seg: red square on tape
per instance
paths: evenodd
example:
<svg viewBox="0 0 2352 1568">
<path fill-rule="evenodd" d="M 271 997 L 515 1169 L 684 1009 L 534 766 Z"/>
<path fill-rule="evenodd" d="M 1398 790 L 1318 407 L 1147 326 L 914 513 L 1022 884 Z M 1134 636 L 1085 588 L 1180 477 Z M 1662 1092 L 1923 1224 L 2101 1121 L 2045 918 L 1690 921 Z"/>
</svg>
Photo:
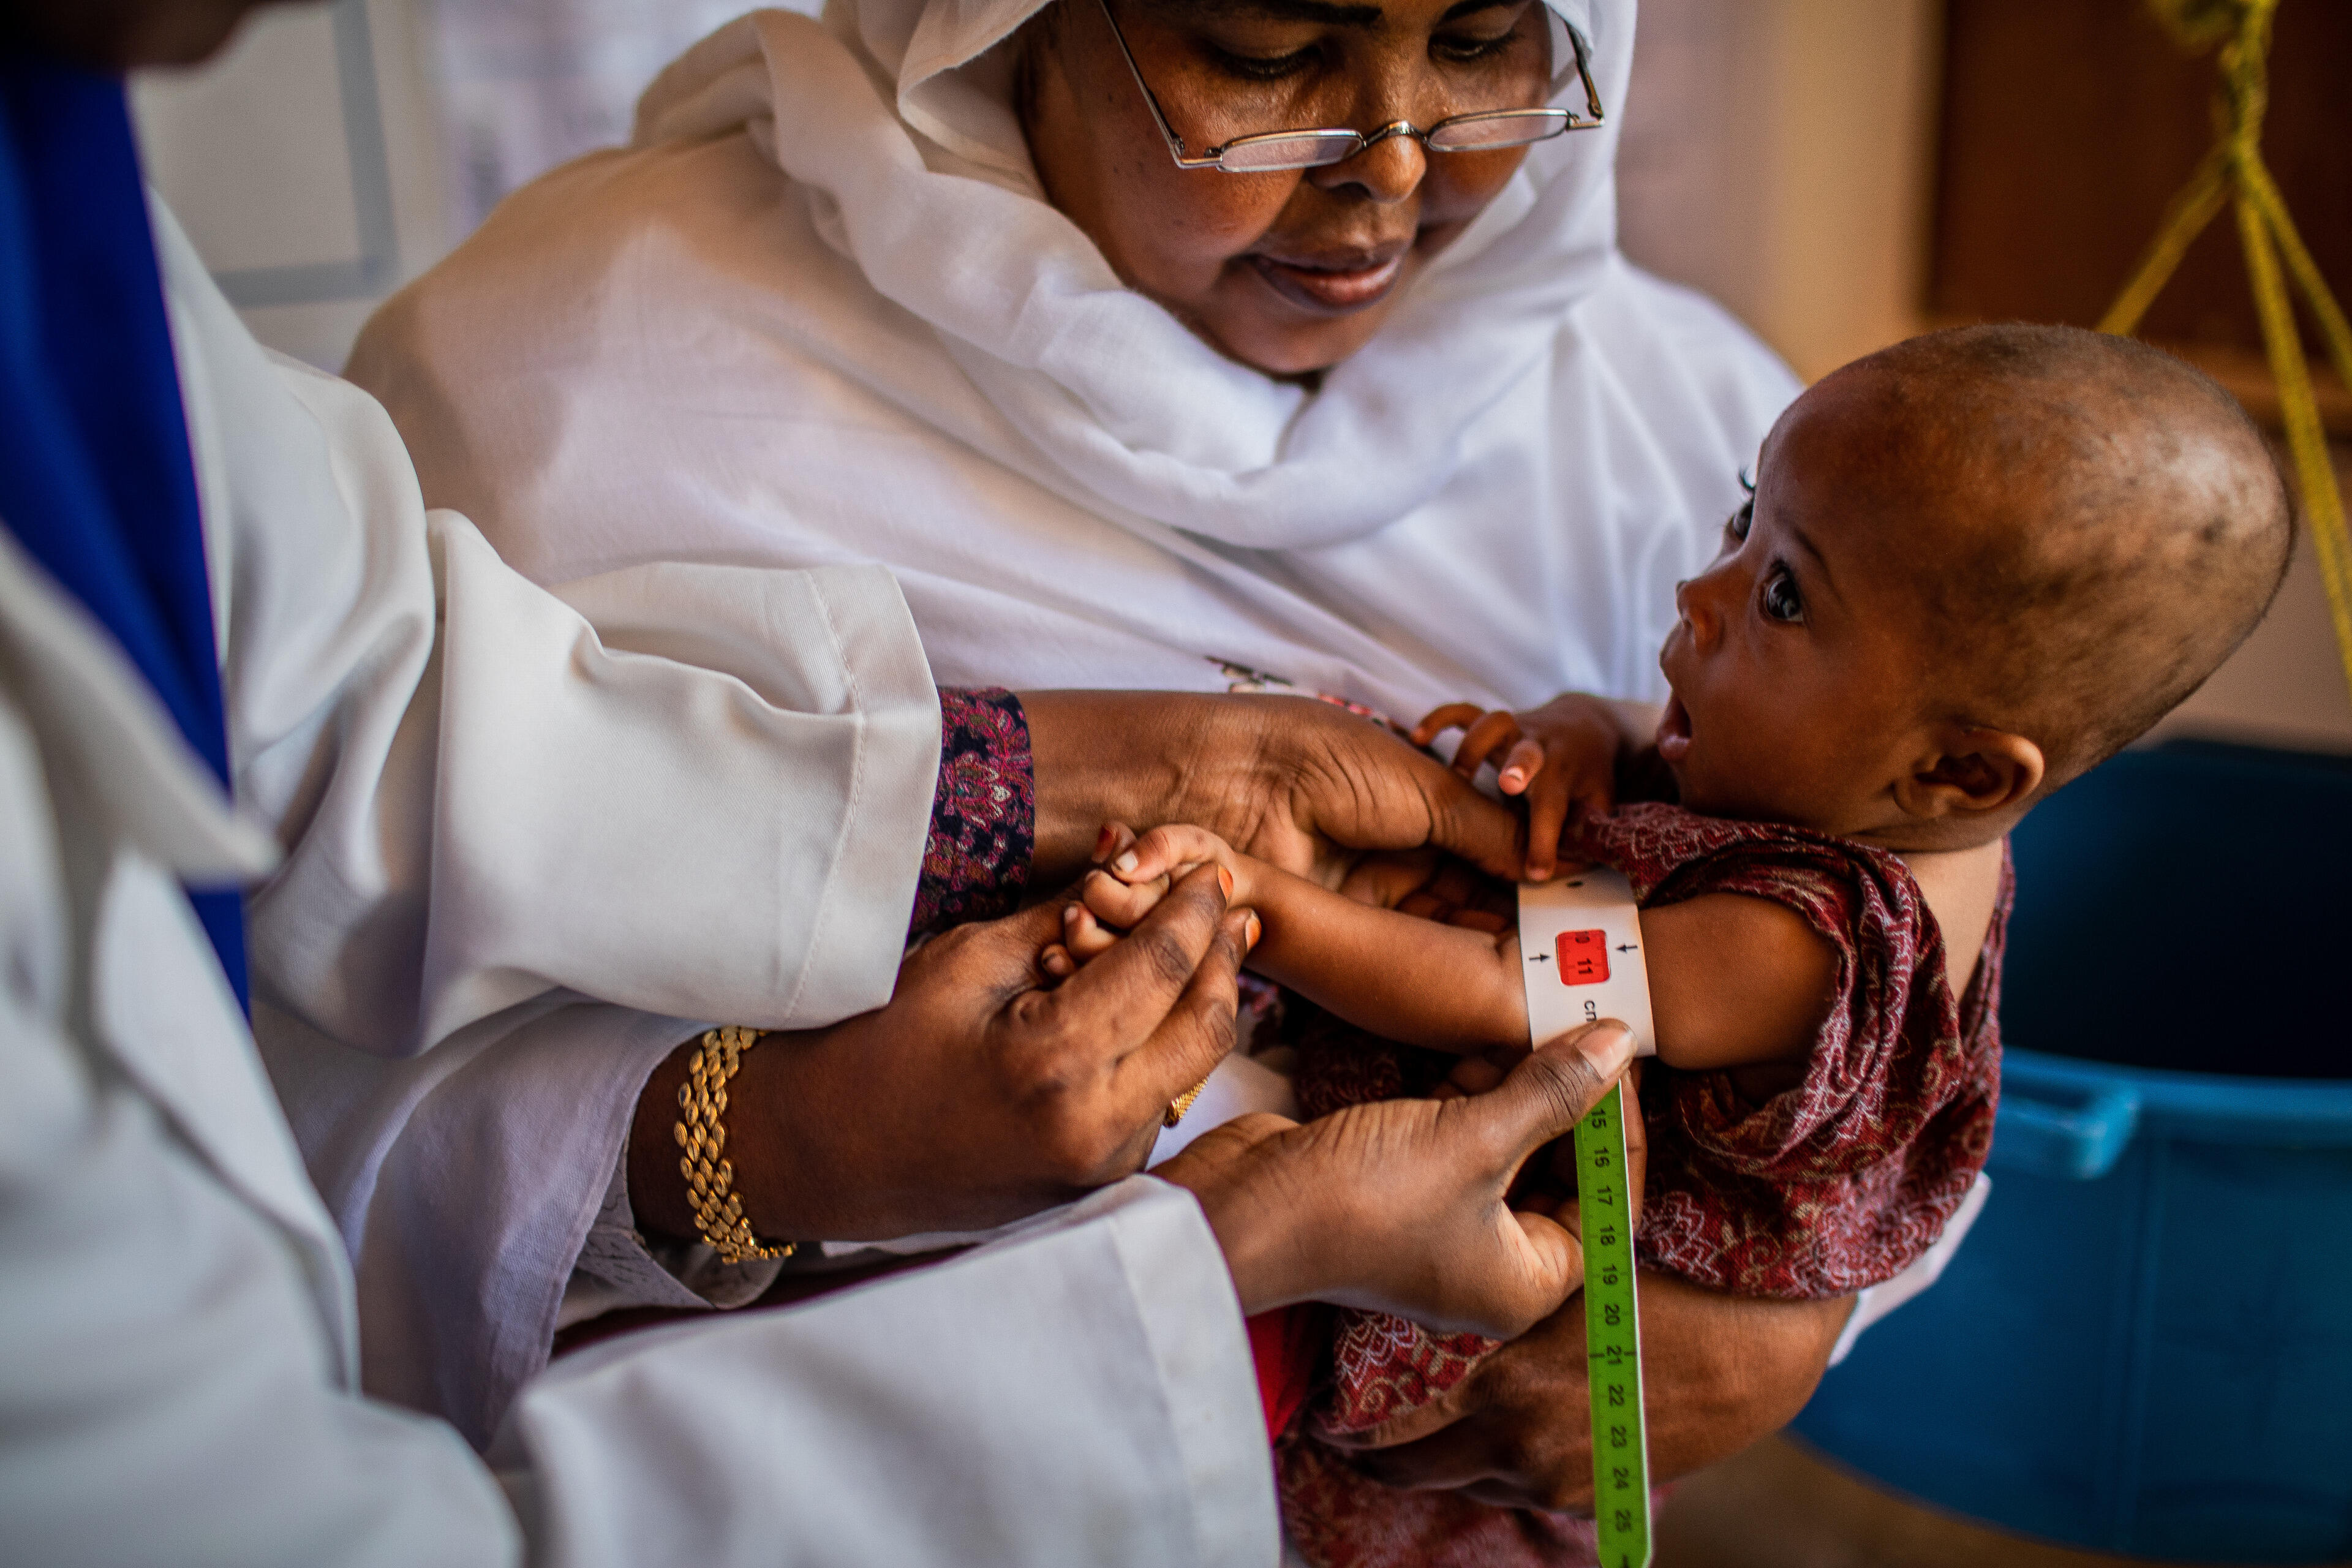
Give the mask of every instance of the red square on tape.
<svg viewBox="0 0 2352 1568">
<path fill-rule="evenodd" d="M 1600 930 L 1561 931 L 1557 943 L 1559 975 L 1564 984 L 1574 985 L 1603 983 L 1610 978 L 1606 933 Z"/>
</svg>

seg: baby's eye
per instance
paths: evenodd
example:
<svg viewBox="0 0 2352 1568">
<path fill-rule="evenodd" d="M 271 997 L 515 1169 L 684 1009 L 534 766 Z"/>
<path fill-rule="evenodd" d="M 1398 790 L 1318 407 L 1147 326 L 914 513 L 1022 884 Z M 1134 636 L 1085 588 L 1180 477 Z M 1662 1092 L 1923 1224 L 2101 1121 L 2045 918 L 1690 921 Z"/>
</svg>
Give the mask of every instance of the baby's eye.
<svg viewBox="0 0 2352 1568">
<path fill-rule="evenodd" d="M 1785 623 L 1800 623 L 1804 619 L 1801 596 L 1793 579 L 1785 567 L 1776 565 L 1768 575 L 1759 591 L 1759 605 L 1764 614 L 1770 619 Z"/>
<path fill-rule="evenodd" d="M 1727 520 L 1726 531 L 1730 539 L 1736 542 L 1744 542 L 1748 536 L 1753 521 L 1754 500 L 1752 495 Z"/>
</svg>

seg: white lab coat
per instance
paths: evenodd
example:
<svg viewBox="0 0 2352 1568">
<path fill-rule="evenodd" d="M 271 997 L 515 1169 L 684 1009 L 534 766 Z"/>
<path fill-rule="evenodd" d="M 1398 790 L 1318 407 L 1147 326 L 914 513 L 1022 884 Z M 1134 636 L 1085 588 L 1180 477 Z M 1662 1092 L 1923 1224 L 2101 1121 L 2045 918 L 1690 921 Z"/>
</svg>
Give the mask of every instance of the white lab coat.
<svg viewBox="0 0 2352 1568">
<path fill-rule="evenodd" d="M 654 595 L 621 577 L 559 600 L 508 572 L 461 517 L 425 514 L 390 425 L 363 395 L 257 350 L 163 214 L 157 220 L 205 510 L 241 820 L 234 816 L 116 647 L 0 532 L 0 1542 L 23 1563 L 1272 1563 L 1278 1550 L 1269 1466 L 1238 1308 L 1212 1236 L 1188 1194 L 1139 1177 L 962 1258 L 782 1312 L 740 1315 L 599 1347 L 541 1374 L 513 1401 L 487 1466 L 451 1426 L 363 1398 L 351 1244 L 367 1202 L 322 1205 L 209 947 L 173 883 L 268 876 L 249 919 L 260 1012 L 387 1070 L 311 1082 L 408 1097 L 520 1028 L 551 1051 L 577 1035 L 584 1092 L 625 1042 L 672 1038 L 678 1014 L 814 1020 L 878 1002 L 894 969 L 929 788 L 936 710 L 906 613 L 878 572 L 693 574 Z M 383 1152 L 329 1149 L 331 1185 L 373 1184 Z M 443 1149 L 489 1166 L 531 1154 Z"/>
</svg>

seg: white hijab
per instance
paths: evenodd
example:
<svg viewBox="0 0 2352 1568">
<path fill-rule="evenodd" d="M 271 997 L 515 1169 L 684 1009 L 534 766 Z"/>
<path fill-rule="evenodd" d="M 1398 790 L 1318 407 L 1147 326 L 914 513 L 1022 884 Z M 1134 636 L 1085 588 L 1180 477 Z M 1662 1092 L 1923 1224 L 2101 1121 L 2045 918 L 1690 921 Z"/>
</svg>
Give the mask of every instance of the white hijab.
<svg viewBox="0 0 2352 1568">
<path fill-rule="evenodd" d="M 1796 384 L 1764 349 L 1711 303 L 1637 273 L 1615 252 L 1612 163 L 1633 40 L 1631 0 L 1549 0 L 1588 41 L 1608 124 L 1538 145 L 1503 194 L 1415 282 L 1372 342 L 1309 392 L 1226 359 L 1115 276 L 1091 240 L 1044 200 L 1011 103 L 1010 37 L 1044 0 L 834 0 L 822 22 L 772 10 L 737 20 L 681 57 L 644 96 L 634 147 L 572 163 L 515 195 L 447 262 L 387 306 L 361 342 L 351 374 L 383 396 L 415 451 L 430 500 L 467 510 L 511 561 L 547 582 L 659 558 L 802 564 L 877 558 L 897 570 L 941 681 L 1217 689 L 1257 670 L 1408 718 L 1445 697 L 1528 703 L 1569 687 L 1651 695 L 1674 583 L 1707 559 L 1742 466 Z"/>
</svg>

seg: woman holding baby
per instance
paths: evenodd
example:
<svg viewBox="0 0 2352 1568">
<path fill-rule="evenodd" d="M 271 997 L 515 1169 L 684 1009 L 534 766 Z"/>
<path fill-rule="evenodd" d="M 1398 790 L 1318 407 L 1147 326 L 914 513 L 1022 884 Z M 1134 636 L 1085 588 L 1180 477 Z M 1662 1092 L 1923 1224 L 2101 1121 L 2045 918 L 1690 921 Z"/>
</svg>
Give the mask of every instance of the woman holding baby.
<svg viewBox="0 0 2352 1568">
<path fill-rule="evenodd" d="M 1102 821 L 1197 821 L 1327 884 L 1349 869 L 1338 843 L 1417 842 L 1282 815 L 1310 793 L 1181 772 L 1184 759 L 1242 755 L 1360 790 L 1417 778 L 1408 750 L 1322 706 L 1177 707 L 1146 752 L 1126 741 L 1133 703 L 1070 688 L 1308 693 L 1408 721 L 1445 700 L 1523 709 L 1569 689 L 1652 700 L 1676 581 L 1697 575 L 1740 498 L 1736 478 L 1796 385 L 1772 357 L 1711 303 L 1639 273 L 1615 251 L 1612 159 L 1632 54 L 1633 5 L 1615 0 L 836 0 L 824 20 L 760 12 L 698 44 L 646 94 L 633 146 L 572 163 L 511 197 L 469 243 L 378 315 L 350 369 L 394 414 L 433 504 L 463 510 L 516 568 L 551 586 L 635 569 L 884 563 L 899 582 L 941 694 L 946 751 L 917 904 L 918 928 L 999 913 L 1081 871 Z M 914 952 L 888 1008 L 741 1062 L 737 1157 L 747 1213 L 791 1205 L 772 1233 L 876 1238 L 990 1226 L 1141 1162 L 1160 1106 L 1129 1089 L 1045 1106 L 960 1066 L 988 1058 L 976 998 L 1024 972 L 1055 933 L 1051 910 L 964 927 Z M 654 1254 L 631 1236 L 695 1236 L 669 1134 L 691 1043 L 589 1083 L 519 1053 L 420 1101 L 320 1097 L 319 1138 L 370 1142 L 436 1213 L 464 1211 L 459 1177 L 411 1152 L 514 1127 L 593 1126 L 582 1156 L 439 1229 L 370 1235 L 370 1253 L 419 1359 L 519 1290 L 563 1294 L 565 1322 L 604 1309 L 748 1302 L 775 1277 Z M 1434 1403 L 1364 1438 L 1358 1462 L 1384 1479 L 1528 1507 L 1570 1506 L 1587 1487 L 1580 1320 L 1574 1301 Z M 1779 1426 L 1804 1400 L 1845 1319 L 1846 1302 L 1745 1301 L 1658 1278 L 1643 1295 L 1658 1470 L 1687 1471 Z M 1113 758 L 1178 770 L 1156 793 L 1057 786 L 1105 775 Z M 479 1423 L 534 1365 L 528 1353 L 464 1395 Z M 942 1143 L 961 1103 L 988 1136 Z M 1516 876 L 1516 851 L 1486 845 L 1486 870 Z M 340 1043 L 320 1037 L 280 1051 L 331 1061 Z"/>
</svg>

